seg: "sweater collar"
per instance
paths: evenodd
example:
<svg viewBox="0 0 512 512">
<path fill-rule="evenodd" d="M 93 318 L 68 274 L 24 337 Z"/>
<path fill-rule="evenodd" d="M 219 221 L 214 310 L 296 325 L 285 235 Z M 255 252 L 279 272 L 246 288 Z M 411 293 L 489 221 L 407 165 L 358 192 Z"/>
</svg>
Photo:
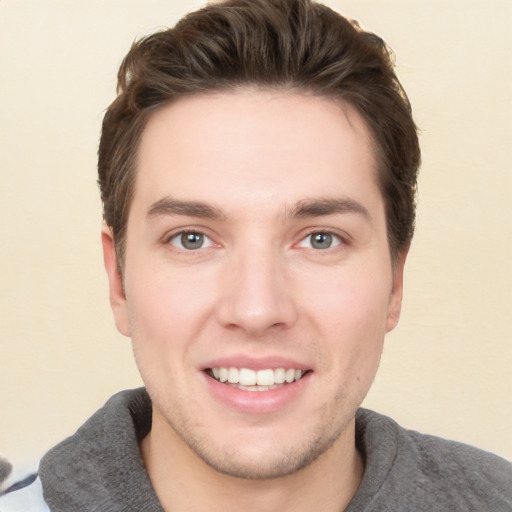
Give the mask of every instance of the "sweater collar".
<svg viewBox="0 0 512 512">
<path fill-rule="evenodd" d="M 116 394 L 73 435 L 48 452 L 41 461 L 39 473 L 43 487 L 44 498 L 52 510 L 58 512 L 68 512 L 72 510 L 101 510 L 131 512 L 163 512 L 146 471 L 139 449 L 139 442 L 151 429 L 151 401 L 145 389 L 137 389 Z"/>
</svg>

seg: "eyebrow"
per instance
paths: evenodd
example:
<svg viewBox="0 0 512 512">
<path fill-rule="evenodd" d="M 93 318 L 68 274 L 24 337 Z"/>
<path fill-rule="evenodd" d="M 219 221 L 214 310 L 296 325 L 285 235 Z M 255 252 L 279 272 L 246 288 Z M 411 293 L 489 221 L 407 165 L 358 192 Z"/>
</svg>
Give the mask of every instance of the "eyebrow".
<svg viewBox="0 0 512 512">
<path fill-rule="evenodd" d="M 361 215 L 368 220 L 372 220 L 369 212 L 361 203 L 349 198 L 311 198 L 299 201 L 291 207 L 286 208 L 285 213 L 285 218 L 299 218 L 318 217 L 339 214 L 353 213 Z M 226 216 L 220 209 L 207 203 L 199 201 L 186 201 L 173 199 L 169 197 L 165 197 L 152 204 L 148 210 L 147 215 L 149 218 L 163 215 L 178 215 L 202 218 L 214 220 L 225 220 Z"/>
<path fill-rule="evenodd" d="M 203 218 L 215 220 L 221 220 L 225 218 L 225 215 L 217 208 L 204 202 L 194 201 L 187 201 L 177 200 L 167 197 L 165 197 L 152 204 L 148 210 L 147 215 L 149 218 L 161 215 L 179 215 Z"/>
<path fill-rule="evenodd" d="M 361 203 L 349 198 L 312 198 L 299 201 L 287 212 L 290 217 L 296 217 L 301 218 L 325 216 L 342 213 L 352 213 L 361 215 L 367 220 L 372 220 L 369 211 Z"/>
</svg>

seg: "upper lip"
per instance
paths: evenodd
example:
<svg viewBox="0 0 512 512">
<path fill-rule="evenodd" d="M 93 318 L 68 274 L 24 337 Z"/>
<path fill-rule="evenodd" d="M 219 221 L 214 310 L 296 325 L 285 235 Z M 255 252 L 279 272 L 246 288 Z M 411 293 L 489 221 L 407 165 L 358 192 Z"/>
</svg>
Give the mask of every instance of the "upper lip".
<svg viewBox="0 0 512 512">
<path fill-rule="evenodd" d="M 216 358 L 209 361 L 202 365 L 201 369 L 205 370 L 213 368 L 219 368 L 223 367 L 245 368 L 257 370 L 283 368 L 288 369 L 307 370 L 311 370 L 311 365 L 306 364 L 295 359 L 279 356 L 253 357 L 245 355 L 241 355 L 237 356 L 232 356 Z"/>
</svg>

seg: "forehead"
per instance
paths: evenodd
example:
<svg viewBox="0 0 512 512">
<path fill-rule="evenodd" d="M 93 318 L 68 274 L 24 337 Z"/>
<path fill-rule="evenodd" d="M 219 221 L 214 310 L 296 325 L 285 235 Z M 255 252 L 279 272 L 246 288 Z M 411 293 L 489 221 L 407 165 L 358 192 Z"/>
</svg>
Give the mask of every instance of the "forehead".
<svg viewBox="0 0 512 512">
<path fill-rule="evenodd" d="M 380 197 L 376 184 L 376 166 L 370 133 L 363 119 L 351 105 L 321 97 L 284 91 L 240 90 L 236 92 L 206 94 L 183 98 L 163 107 L 151 116 L 143 133 L 138 155 L 134 200 L 149 205 L 167 194 L 182 198 L 221 203 L 227 208 L 235 205 L 235 197 L 243 206 L 258 202 L 266 210 L 280 201 L 297 202 L 305 197 L 352 196 L 369 192 Z"/>
</svg>

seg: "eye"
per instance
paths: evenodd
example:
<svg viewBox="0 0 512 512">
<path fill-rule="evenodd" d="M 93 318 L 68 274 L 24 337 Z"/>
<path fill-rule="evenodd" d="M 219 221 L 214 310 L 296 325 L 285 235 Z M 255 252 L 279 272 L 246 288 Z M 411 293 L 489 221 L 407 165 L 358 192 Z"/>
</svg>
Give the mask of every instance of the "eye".
<svg viewBox="0 0 512 512">
<path fill-rule="evenodd" d="M 174 246 L 180 249 L 191 251 L 200 249 L 212 246 L 213 244 L 210 238 L 203 234 L 199 232 L 188 231 L 186 232 L 181 232 L 173 236 L 169 239 L 169 243 Z"/>
<path fill-rule="evenodd" d="M 312 232 L 305 237 L 299 244 L 300 247 L 312 248 L 318 250 L 324 250 L 332 248 L 337 246 L 341 244 L 341 238 L 337 235 L 327 232 Z"/>
</svg>

